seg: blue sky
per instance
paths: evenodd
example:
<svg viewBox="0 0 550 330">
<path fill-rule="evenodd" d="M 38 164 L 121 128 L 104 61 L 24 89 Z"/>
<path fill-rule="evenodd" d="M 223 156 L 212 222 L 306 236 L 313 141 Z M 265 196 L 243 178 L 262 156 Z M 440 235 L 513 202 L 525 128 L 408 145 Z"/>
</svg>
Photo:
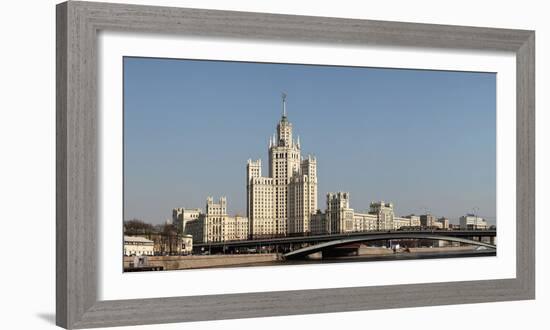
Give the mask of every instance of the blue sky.
<svg viewBox="0 0 550 330">
<path fill-rule="evenodd" d="M 261 158 L 266 175 L 268 138 L 274 133 L 281 114 L 281 92 L 287 92 L 288 119 L 293 123 L 295 136 L 300 135 L 303 154 L 311 153 L 317 157 L 319 208 L 325 209 L 326 192 L 349 191 L 353 209 L 364 211 L 373 200 L 393 201 L 398 215 L 429 212 L 438 216 L 446 216 L 456 223 L 459 216 L 474 210 L 494 224 L 496 209 L 496 73 L 482 73 L 255 63 L 139 58 L 126 58 L 124 63 L 124 219 L 138 218 L 155 224 L 170 218 L 173 207 L 204 207 L 207 196 L 227 196 L 230 213 L 246 214 L 246 160 Z"/>
</svg>

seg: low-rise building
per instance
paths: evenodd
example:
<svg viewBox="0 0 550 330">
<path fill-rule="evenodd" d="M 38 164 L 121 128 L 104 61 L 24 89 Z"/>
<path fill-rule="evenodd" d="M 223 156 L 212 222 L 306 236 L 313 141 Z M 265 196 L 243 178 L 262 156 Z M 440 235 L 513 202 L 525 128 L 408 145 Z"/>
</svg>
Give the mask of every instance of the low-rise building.
<svg viewBox="0 0 550 330">
<path fill-rule="evenodd" d="M 417 227 L 421 226 L 420 216 L 414 215 L 415 214 L 411 214 L 403 217 L 406 218 L 410 220 L 410 226 L 413 227 Z"/>
<path fill-rule="evenodd" d="M 396 230 L 400 229 L 404 227 L 412 227 L 411 223 L 411 219 L 406 217 L 399 217 L 395 216 L 393 220 L 394 230 Z"/>
<path fill-rule="evenodd" d="M 180 253 L 183 254 L 188 255 L 186 254 L 191 254 L 193 249 L 193 239 L 192 235 L 183 235 L 181 238 L 180 249 Z"/>
<path fill-rule="evenodd" d="M 449 223 L 449 229 L 452 230 L 460 230 L 460 224 L 455 224 Z"/>
<path fill-rule="evenodd" d="M 436 217 L 428 213 L 427 214 L 421 215 L 420 216 L 420 225 L 426 227 L 431 227 L 435 226 L 436 218 Z"/>
<path fill-rule="evenodd" d="M 366 212 L 364 213 L 354 212 L 354 231 L 358 232 L 367 231 L 373 231 L 377 230 L 378 226 L 378 216 L 374 214 L 371 214 Z"/>
<path fill-rule="evenodd" d="M 438 221 L 436 222 L 441 224 L 441 229 L 449 229 L 449 219 L 445 217 L 442 217 L 437 220 Z"/>
<path fill-rule="evenodd" d="M 146 238 L 138 236 L 124 236 L 124 256 L 146 256 L 154 254 L 154 242 Z"/>
<path fill-rule="evenodd" d="M 459 221 L 460 225 L 460 229 L 465 230 L 487 229 L 488 227 L 486 220 L 481 217 L 477 216 L 473 214 L 468 214 L 460 217 Z"/>
<path fill-rule="evenodd" d="M 221 197 L 218 203 L 214 203 L 213 198 L 208 196 L 207 200 L 205 213 L 199 213 L 197 218 L 186 222 L 184 228 L 184 233 L 192 236 L 195 243 L 221 242 L 226 241 L 244 240 L 248 239 L 249 233 L 249 227 L 248 218 L 237 215 L 235 216 L 229 216 L 227 213 L 227 201 L 225 197 Z"/>
<path fill-rule="evenodd" d="M 393 204 L 382 201 L 371 203 L 369 212 L 357 212 L 352 208 L 350 208 L 350 194 L 347 192 L 338 192 L 336 193 L 328 193 L 326 204 L 327 206 L 325 214 L 319 211 L 311 217 L 311 225 L 312 233 L 318 234 L 323 233 L 340 233 L 369 231 L 386 230 L 393 230 L 402 226 L 410 224 L 410 219 L 406 219 L 400 218 L 397 224 L 394 224 L 394 215 Z"/>
</svg>

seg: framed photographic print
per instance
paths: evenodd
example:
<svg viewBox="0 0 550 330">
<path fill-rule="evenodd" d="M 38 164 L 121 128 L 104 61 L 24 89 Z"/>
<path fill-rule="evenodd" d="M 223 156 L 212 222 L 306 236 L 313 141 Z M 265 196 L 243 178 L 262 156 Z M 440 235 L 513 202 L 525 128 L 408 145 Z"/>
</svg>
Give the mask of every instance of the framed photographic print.
<svg viewBox="0 0 550 330">
<path fill-rule="evenodd" d="M 534 31 L 375 21 L 70 1 L 57 5 L 57 325 L 76 328 L 239 318 L 512 300 L 535 298 L 534 236 Z"/>
</svg>

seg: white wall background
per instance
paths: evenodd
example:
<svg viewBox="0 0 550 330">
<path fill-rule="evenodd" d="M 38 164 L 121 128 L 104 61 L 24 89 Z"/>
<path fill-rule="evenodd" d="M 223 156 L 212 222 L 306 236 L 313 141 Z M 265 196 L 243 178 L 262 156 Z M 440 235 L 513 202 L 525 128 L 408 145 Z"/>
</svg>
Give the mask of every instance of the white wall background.
<svg viewBox="0 0 550 330">
<path fill-rule="evenodd" d="M 0 52 L 0 216 L 2 224 L 0 238 L 1 263 L 0 282 L 0 303 L 4 314 L 0 322 L 5 329 L 45 329 L 54 327 L 55 309 L 55 64 L 55 5 L 56 1 L 27 0 L 4 2 L 1 9 L 0 30 L 3 48 Z M 462 329 L 466 326 L 495 329 L 532 328 L 544 328 L 547 324 L 546 314 L 550 305 L 550 290 L 548 284 L 550 257 L 544 235 L 550 227 L 542 216 L 549 213 L 550 182 L 548 172 L 550 158 L 548 145 L 543 142 L 550 139 L 550 131 L 545 129 L 549 122 L 550 95 L 546 92 L 550 89 L 549 73 L 550 57 L 550 23 L 544 1 L 525 0 L 519 1 L 473 1 L 469 0 L 451 1 L 379 1 L 375 2 L 342 0 L 329 2 L 288 0 L 268 1 L 239 0 L 135 1 L 111 1 L 217 9 L 418 22 L 527 29 L 536 30 L 537 52 L 537 297 L 535 301 L 497 303 L 312 315 L 165 325 L 142 326 L 148 329 L 255 329 L 259 327 L 266 329 L 304 327 L 322 329 L 349 327 L 366 327 L 419 329 L 433 326 L 448 329 Z"/>
</svg>

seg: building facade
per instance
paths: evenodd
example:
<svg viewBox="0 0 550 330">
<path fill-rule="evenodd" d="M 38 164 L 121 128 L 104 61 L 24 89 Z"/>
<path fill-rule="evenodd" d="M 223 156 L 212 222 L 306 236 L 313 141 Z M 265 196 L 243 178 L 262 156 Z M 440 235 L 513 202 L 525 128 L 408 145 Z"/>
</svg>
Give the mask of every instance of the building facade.
<svg viewBox="0 0 550 330">
<path fill-rule="evenodd" d="M 428 213 L 420 216 L 420 225 L 426 227 L 432 227 L 436 226 L 436 217 Z"/>
<path fill-rule="evenodd" d="M 174 208 L 172 211 L 172 223 L 176 225 L 178 229 L 178 233 L 183 234 L 185 231 L 185 227 L 188 221 L 194 220 L 198 219 L 202 211 L 200 208 L 183 208 Z"/>
<path fill-rule="evenodd" d="M 441 227 L 441 229 L 445 229 L 445 230 L 449 229 L 449 219 L 445 217 L 442 217 L 437 220 L 437 223 L 439 223 Z"/>
<path fill-rule="evenodd" d="M 314 235 L 318 235 L 325 234 L 329 233 L 328 227 L 326 219 L 326 214 L 321 211 L 322 210 L 317 210 L 317 212 L 316 213 L 311 215 L 310 218 L 310 234 Z"/>
<path fill-rule="evenodd" d="M 184 234 L 192 236 L 195 243 L 221 242 L 226 241 L 246 240 L 248 236 L 249 223 L 247 218 L 238 215 L 230 217 L 227 213 L 227 199 L 222 196 L 216 204 L 212 197 L 208 197 L 206 204 L 205 213 L 199 213 L 197 218 L 186 222 Z"/>
<path fill-rule="evenodd" d="M 354 229 L 354 210 L 350 208 L 349 192 L 338 192 L 336 193 L 328 193 L 326 197 L 326 216 L 328 227 L 328 233 L 337 233 L 352 232 Z"/>
<path fill-rule="evenodd" d="M 193 247 L 193 236 L 188 234 L 181 236 L 181 239 L 180 252 L 185 255 L 188 255 L 192 253 Z"/>
<path fill-rule="evenodd" d="M 270 236 L 283 236 L 289 234 L 307 233 L 311 231 L 310 226 L 311 216 L 317 211 L 317 163 L 314 157 L 302 157 L 300 139 L 293 139 L 293 128 L 287 116 L 286 107 L 286 95 L 283 94 L 283 114 L 277 125 L 277 132 L 269 141 L 268 154 L 269 158 L 268 169 L 268 176 L 262 176 L 261 165 L 261 160 L 247 160 L 247 216 L 249 220 L 249 234 L 251 238 Z"/>
<path fill-rule="evenodd" d="M 413 227 L 417 227 L 421 226 L 420 216 L 419 216 L 412 214 L 404 217 L 404 218 L 408 218 L 410 221 L 410 226 Z"/>
<path fill-rule="evenodd" d="M 399 217 L 395 216 L 393 220 L 394 231 L 402 228 L 412 227 L 411 224 L 411 219 L 406 217 Z"/>
<path fill-rule="evenodd" d="M 467 230 L 488 229 L 488 225 L 485 219 L 482 218 L 473 214 L 468 214 L 464 216 L 461 216 L 459 219 L 460 229 L 465 230 Z"/>
<path fill-rule="evenodd" d="M 354 232 L 371 231 L 377 231 L 379 226 L 378 221 L 378 215 L 369 213 L 362 213 L 354 212 Z"/>
<path fill-rule="evenodd" d="M 375 214 L 378 218 L 378 223 L 377 230 L 383 231 L 397 229 L 394 225 L 394 214 L 393 203 L 387 203 L 383 201 L 378 202 L 372 202 L 370 205 L 370 214 Z"/>
<path fill-rule="evenodd" d="M 138 236 L 124 236 L 124 256 L 150 256 L 154 255 L 154 241 Z"/>
<path fill-rule="evenodd" d="M 350 194 L 347 192 L 327 193 L 326 208 L 324 213 L 319 210 L 311 216 L 310 228 L 312 234 L 334 234 L 354 232 L 377 231 L 397 230 L 404 227 L 419 226 L 420 217 L 412 215 L 404 217 L 396 217 L 394 213 L 393 204 L 382 201 L 370 203 L 370 208 L 368 212 L 356 212 L 350 205 Z"/>
</svg>

